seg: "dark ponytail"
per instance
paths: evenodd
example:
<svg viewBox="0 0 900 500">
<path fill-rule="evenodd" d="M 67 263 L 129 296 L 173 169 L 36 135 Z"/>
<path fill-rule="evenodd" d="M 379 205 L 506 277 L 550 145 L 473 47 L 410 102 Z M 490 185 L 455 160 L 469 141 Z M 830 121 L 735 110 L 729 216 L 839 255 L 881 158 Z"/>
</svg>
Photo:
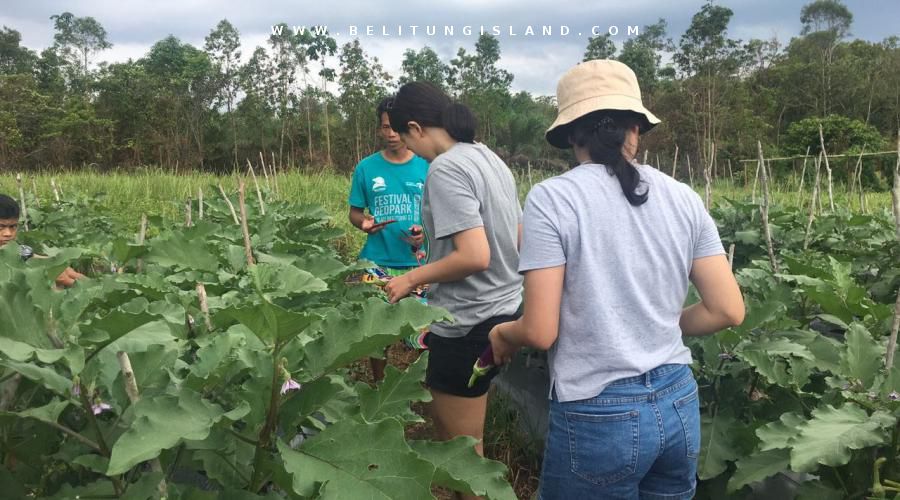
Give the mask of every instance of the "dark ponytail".
<svg viewBox="0 0 900 500">
<path fill-rule="evenodd" d="M 606 166 L 617 178 L 624 194 L 631 205 L 640 206 L 648 200 L 649 186 L 642 180 L 638 169 L 627 160 L 622 151 L 627 131 L 636 125 L 640 125 L 642 117 L 630 111 L 604 110 L 584 115 L 570 125 L 569 139 L 574 145 L 587 148 L 591 161 Z"/>
<path fill-rule="evenodd" d="M 398 91 L 388 112 L 391 126 L 399 134 L 407 133 L 409 129 L 408 123 L 412 121 L 417 123 L 422 127 L 442 127 L 457 142 L 473 143 L 477 126 L 477 120 L 471 110 L 463 104 L 455 102 L 440 89 L 432 84 L 425 82 L 413 82 L 403 85 Z"/>
</svg>

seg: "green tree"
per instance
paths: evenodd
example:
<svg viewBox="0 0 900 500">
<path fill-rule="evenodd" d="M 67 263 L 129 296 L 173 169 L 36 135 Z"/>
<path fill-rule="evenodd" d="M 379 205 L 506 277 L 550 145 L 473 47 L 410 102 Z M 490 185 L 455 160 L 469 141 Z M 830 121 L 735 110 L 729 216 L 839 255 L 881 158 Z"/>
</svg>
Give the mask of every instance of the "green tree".
<svg viewBox="0 0 900 500">
<path fill-rule="evenodd" d="M 854 16 L 840 0 L 816 0 L 802 7 L 801 14 L 801 21 L 803 25 L 802 34 L 806 36 L 810 43 L 817 48 L 820 55 L 819 82 L 819 89 L 821 100 L 820 112 L 822 117 L 828 115 L 830 111 L 830 103 L 832 92 L 832 68 L 834 64 L 835 51 L 840 43 L 848 34 Z"/>
<path fill-rule="evenodd" d="M 455 59 L 451 60 L 451 88 L 455 89 L 457 96 L 479 112 L 480 123 L 485 143 L 492 141 L 494 125 L 510 98 L 509 91 L 513 78 L 512 74 L 498 66 L 501 54 L 499 40 L 488 34 L 482 34 L 476 43 L 474 54 L 468 54 L 464 48 L 460 48 Z"/>
<path fill-rule="evenodd" d="M 398 82 L 401 85 L 411 82 L 420 81 L 429 82 L 445 90 L 450 67 L 443 63 L 438 55 L 432 48 L 426 46 L 417 51 L 408 48 L 404 53 L 402 64 L 403 74 L 399 77 Z"/>
<path fill-rule="evenodd" d="M 660 18 L 657 23 L 645 26 L 639 35 L 625 41 L 618 57 L 619 61 L 629 66 L 635 72 L 643 93 L 652 96 L 658 81 L 661 67 L 662 53 L 673 49 L 671 40 L 666 38 L 667 22 Z M 648 103 L 652 106 L 652 97 Z"/>
<path fill-rule="evenodd" d="M 4 26 L 0 31 L 0 74 L 29 74 L 34 71 L 34 67 L 37 61 L 37 55 L 29 49 L 20 45 L 21 41 L 21 35 L 18 31 Z"/>
<path fill-rule="evenodd" d="M 336 73 L 333 68 L 327 67 L 326 58 L 333 56 L 337 53 L 337 44 L 334 38 L 333 38 L 326 33 L 316 32 L 313 36 L 311 41 L 307 50 L 307 54 L 310 60 L 316 60 L 320 62 L 320 69 L 318 74 L 321 79 L 321 86 L 319 90 L 323 106 L 324 132 L 326 144 L 326 166 L 332 166 L 332 155 L 330 125 L 328 106 L 331 96 L 327 88 L 327 84 L 334 81 L 336 77 Z"/>
<path fill-rule="evenodd" d="M 233 161 L 235 166 L 239 165 L 238 154 L 238 145 L 236 119 L 234 112 L 234 103 L 237 97 L 237 91 L 239 87 L 238 75 L 240 68 L 240 36 L 238 31 L 228 20 L 223 19 L 218 24 L 207 36 L 205 40 L 205 49 L 218 72 L 217 95 L 220 104 L 224 104 L 231 124 L 233 151 Z"/>
<path fill-rule="evenodd" d="M 373 115 L 378 100 L 387 94 L 387 87 L 390 77 L 383 69 L 377 58 L 369 58 L 362 48 L 357 38 L 351 43 L 345 44 L 341 49 L 339 57 L 341 70 L 339 78 L 339 82 L 341 89 L 340 102 L 352 125 L 357 163 L 362 159 L 362 128 L 364 124 L 374 122 Z"/>
<path fill-rule="evenodd" d="M 69 64 L 72 70 L 70 76 L 75 82 L 76 86 L 80 84 L 85 92 L 87 91 L 90 72 L 89 67 L 90 57 L 97 52 L 113 47 L 111 43 L 107 41 L 107 32 L 93 17 L 76 17 L 69 12 L 49 17 L 54 21 L 54 27 L 56 31 L 54 35 L 54 45 Z"/>
<path fill-rule="evenodd" d="M 609 33 L 603 33 L 605 34 L 593 36 L 589 38 L 587 47 L 582 61 L 586 61 L 598 59 L 611 59 L 615 56 L 616 48 Z"/>
</svg>

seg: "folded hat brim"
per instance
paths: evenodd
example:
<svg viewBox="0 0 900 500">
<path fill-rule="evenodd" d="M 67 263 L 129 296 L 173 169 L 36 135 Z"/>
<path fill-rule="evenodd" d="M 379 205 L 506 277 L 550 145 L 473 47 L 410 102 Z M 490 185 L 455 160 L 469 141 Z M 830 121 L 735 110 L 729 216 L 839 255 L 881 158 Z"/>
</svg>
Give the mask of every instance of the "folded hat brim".
<svg viewBox="0 0 900 500">
<path fill-rule="evenodd" d="M 560 111 L 555 121 L 546 131 L 545 138 L 550 144 L 558 148 L 564 149 L 572 147 L 568 140 L 567 126 L 579 118 L 592 112 L 609 109 L 613 110 L 632 111 L 641 115 L 645 118 L 644 122 L 640 127 L 640 134 L 645 133 L 661 122 L 655 115 L 645 108 L 641 102 L 633 97 L 624 95 L 606 95 L 590 97 L 572 104 Z"/>
</svg>

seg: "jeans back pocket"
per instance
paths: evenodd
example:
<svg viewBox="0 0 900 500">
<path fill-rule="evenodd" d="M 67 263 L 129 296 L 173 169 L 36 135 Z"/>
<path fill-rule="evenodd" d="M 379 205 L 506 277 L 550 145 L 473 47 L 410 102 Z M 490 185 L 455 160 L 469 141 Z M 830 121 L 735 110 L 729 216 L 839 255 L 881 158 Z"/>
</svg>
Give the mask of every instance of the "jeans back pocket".
<svg viewBox="0 0 900 500">
<path fill-rule="evenodd" d="M 639 411 L 633 410 L 624 413 L 610 414 L 591 414 L 571 412 L 565 412 L 565 416 L 569 440 L 571 471 L 578 476 L 597 485 L 606 485 L 622 480 L 635 472 L 638 458 Z"/>
<path fill-rule="evenodd" d="M 690 394 L 675 401 L 674 406 L 683 427 L 687 456 L 690 458 L 699 458 L 701 436 L 700 435 L 700 426 L 699 403 L 698 391 L 695 389 Z"/>
</svg>

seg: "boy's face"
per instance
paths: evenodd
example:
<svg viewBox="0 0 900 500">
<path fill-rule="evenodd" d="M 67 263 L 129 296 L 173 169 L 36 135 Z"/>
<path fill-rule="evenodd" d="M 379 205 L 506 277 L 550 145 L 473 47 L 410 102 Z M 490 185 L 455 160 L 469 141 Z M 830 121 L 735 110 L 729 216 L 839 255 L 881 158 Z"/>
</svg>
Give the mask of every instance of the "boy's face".
<svg viewBox="0 0 900 500">
<path fill-rule="evenodd" d="M 0 247 L 16 239 L 18 227 L 18 219 L 0 219 Z"/>
<path fill-rule="evenodd" d="M 391 127 L 388 114 L 385 112 L 381 114 L 381 124 L 379 128 L 379 134 L 386 144 L 385 148 L 393 152 L 396 152 L 400 151 L 406 147 L 400 137 Z"/>
</svg>

